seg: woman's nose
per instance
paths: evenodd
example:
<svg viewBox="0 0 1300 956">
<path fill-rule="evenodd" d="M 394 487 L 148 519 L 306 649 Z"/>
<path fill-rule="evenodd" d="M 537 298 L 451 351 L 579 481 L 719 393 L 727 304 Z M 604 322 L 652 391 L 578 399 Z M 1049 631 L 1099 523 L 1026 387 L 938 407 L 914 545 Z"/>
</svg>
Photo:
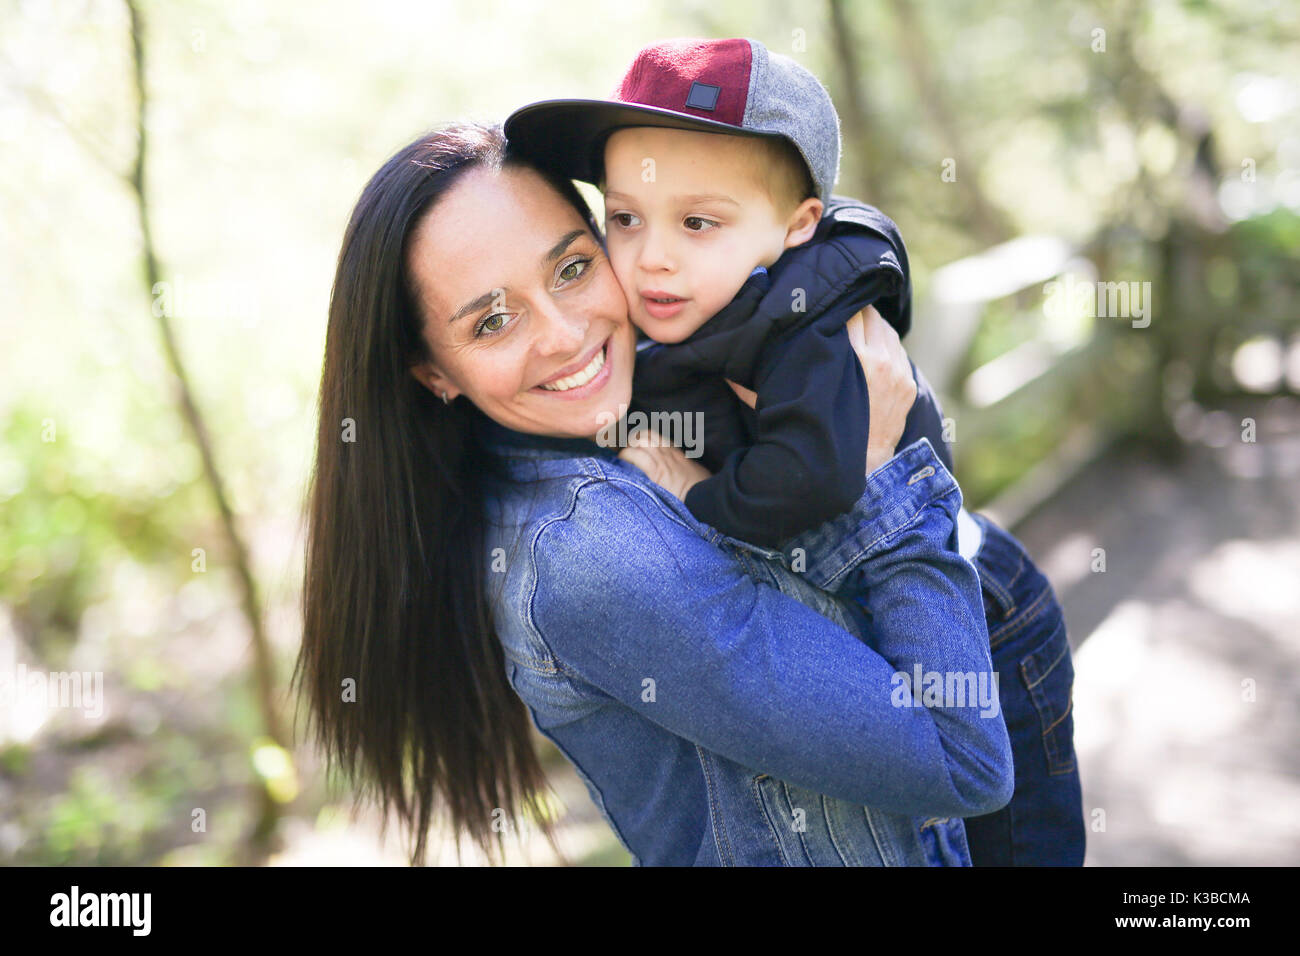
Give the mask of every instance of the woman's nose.
<svg viewBox="0 0 1300 956">
<path fill-rule="evenodd" d="M 580 349 L 585 343 L 588 325 L 586 318 L 579 314 L 572 314 L 552 299 L 548 298 L 536 307 L 536 312 L 538 333 L 535 347 L 540 354 L 571 354 Z"/>
</svg>

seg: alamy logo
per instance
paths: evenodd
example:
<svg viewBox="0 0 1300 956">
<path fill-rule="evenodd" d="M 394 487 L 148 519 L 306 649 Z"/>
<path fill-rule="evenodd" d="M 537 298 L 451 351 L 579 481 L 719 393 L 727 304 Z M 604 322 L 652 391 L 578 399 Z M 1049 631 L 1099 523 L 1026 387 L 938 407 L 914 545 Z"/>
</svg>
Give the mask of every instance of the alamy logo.
<svg viewBox="0 0 1300 956">
<path fill-rule="evenodd" d="M 950 672 L 924 671 L 920 663 L 915 663 L 912 675 L 901 671 L 895 672 L 891 679 L 891 703 L 896 707 L 979 707 L 981 717 L 995 717 L 1000 711 L 998 688 L 999 675 L 995 672 Z"/>
<path fill-rule="evenodd" d="M 603 447 L 627 447 L 630 436 L 646 428 L 658 433 L 668 446 L 682 448 L 686 458 L 698 458 L 702 453 L 703 431 L 703 412 L 652 412 L 648 414 L 638 411 L 628 413 L 626 405 L 620 405 L 617 415 L 609 411 L 600 412 L 597 417 L 599 428 L 596 439 L 597 444 Z"/>
<path fill-rule="evenodd" d="M 51 898 L 50 925 L 57 927 L 131 927 L 135 936 L 148 936 L 151 930 L 151 893 L 93 893 L 81 894 L 78 885 L 72 885 L 70 893 L 56 893 Z"/>
<path fill-rule="evenodd" d="M 18 708 L 32 705 L 50 709 L 58 708 L 80 710 L 86 719 L 97 719 L 103 715 L 103 672 L 47 672 L 27 669 L 26 664 L 20 663 L 15 667 L 0 669 L 0 705 Z"/>
<path fill-rule="evenodd" d="M 1043 288 L 1045 298 L 1043 309 L 1048 318 L 1054 319 L 1064 317 L 1073 311 L 1098 318 L 1115 317 L 1132 319 L 1132 328 L 1147 328 L 1151 323 L 1152 285 L 1151 281 L 1131 282 L 1078 281 L 1068 272 L 1062 281 L 1048 281 Z"/>
</svg>

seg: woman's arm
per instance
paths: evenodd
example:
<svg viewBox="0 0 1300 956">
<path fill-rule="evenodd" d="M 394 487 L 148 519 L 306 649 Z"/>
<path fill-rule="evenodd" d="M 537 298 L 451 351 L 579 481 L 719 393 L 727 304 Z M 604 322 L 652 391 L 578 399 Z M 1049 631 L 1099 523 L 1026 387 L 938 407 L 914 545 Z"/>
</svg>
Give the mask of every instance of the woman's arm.
<svg viewBox="0 0 1300 956">
<path fill-rule="evenodd" d="M 949 548 L 961 491 L 926 442 L 913 445 L 873 473 L 854 509 L 854 538 L 872 582 L 872 611 L 877 629 L 889 636 L 874 650 L 805 605 L 748 576 L 739 564 L 665 507 L 641 477 L 622 468 L 579 486 L 566 517 L 547 523 L 532 540 L 537 578 L 531 617 L 538 636 L 564 668 L 657 724 L 731 760 L 825 794 L 890 811 L 945 816 L 983 814 L 1006 805 L 1013 787 L 1009 741 L 1001 715 L 981 716 L 980 707 L 919 708 L 899 675 L 929 672 L 978 675 L 991 669 L 979 582 L 973 567 Z"/>
</svg>

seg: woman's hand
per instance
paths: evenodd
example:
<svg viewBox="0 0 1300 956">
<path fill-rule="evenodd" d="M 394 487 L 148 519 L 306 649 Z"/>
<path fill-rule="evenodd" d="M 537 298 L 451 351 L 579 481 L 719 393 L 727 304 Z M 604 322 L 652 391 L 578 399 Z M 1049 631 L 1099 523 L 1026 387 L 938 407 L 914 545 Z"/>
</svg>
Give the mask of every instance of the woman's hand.
<svg viewBox="0 0 1300 956">
<path fill-rule="evenodd" d="M 870 417 L 866 471 L 870 474 L 893 457 L 918 391 L 909 360 L 896 332 L 873 307 L 869 306 L 850 320 L 847 326 L 850 339 L 862 365 L 869 391 Z"/>
<path fill-rule="evenodd" d="M 644 427 L 630 436 L 628 446 L 619 451 L 619 457 L 637 466 L 654 482 L 667 490 L 683 502 L 689 489 L 700 481 L 711 476 L 710 472 L 700 464 L 687 458 L 681 449 L 670 445 L 653 429 Z"/>
<path fill-rule="evenodd" d="M 893 456 L 904 429 L 907 416 L 917 396 L 917 388 L 908 358 L 896 332 L 871 305 L 848 320 L 847 327 L 849 339 L 862 365 L 869 392 L 870 418 L 867 455 L 865 463 L 866 473 L 870 474 Z M 751 408 L 755 407 L 756 393 L 727 380 L 736 395 Z"/>
</svg>

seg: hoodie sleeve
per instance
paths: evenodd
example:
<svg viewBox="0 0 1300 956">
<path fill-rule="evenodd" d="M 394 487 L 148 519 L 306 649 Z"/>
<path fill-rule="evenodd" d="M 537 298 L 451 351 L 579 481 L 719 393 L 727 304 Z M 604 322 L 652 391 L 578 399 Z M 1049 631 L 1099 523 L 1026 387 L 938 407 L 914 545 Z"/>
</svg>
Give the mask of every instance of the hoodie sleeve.
<svg viewBox="0 0 1300 956">
<path fill-rule="evenodd" d="M 901 272 L 902 281 L 896 290 L 881 296 L 873 303 L 882 316 L 895 330 L 901 339 L 910 331 L 912 316 L 910 269 L 906 248 L 897 225 L 876 207 L 848 197 L 832 196 L 826 206 L 818 232 L 819 237 L 872 237 L 886 241 Z"/>
<path fill-rule="evenodd" d="M 867 383 L 843 322 L 825 322 L 805 327 L 773 344 L 755 380 L 757 433 L 754 443 L 732 452 L 715 475 L 692 486 L 684 502 L 696 517 L 731 536 L 774 549 L 797 533 L 817 526 L 852 507 L 864 489 L 869 413 Z"/>
</svg>

